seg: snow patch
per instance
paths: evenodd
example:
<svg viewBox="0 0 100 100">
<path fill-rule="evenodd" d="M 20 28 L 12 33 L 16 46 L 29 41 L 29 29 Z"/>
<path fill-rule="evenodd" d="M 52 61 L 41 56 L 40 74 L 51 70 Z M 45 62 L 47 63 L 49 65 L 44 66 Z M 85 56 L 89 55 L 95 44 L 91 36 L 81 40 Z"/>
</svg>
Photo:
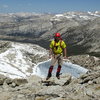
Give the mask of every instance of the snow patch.
<svg viewBox="0 0 100 100">
<path fill-rule="evenodd" d="M 61 14 L 58 14 L 54 16 L 58 17 L 63 17 L 65 15 Z"/>
<path fill-rule="evenodd" d="M 16 43 L 12 42 L 12 47 L 10 48 L 6 51 L 0 54 L 0 74 L 6 75 L 7 76 L 11 78 L 20 78 L 30 76 L 31 74 L 32 73 L 28 72 L 28 69 L 32 69 L 33 66 L 34 68 L 35 63 L 32 63 L 32 59 L 29 58 L 29 56 L 27 56 L 27 53 L 34 55 L 34 56 L 39 55 L 41 57 L 45 55 L 46 55 L 47 51 L 44 49 L 36 45 L 26 44 Z"/>
<path fill-rule="evenodd" d="M 78 65 L 74 64 L 73 64 L 70 62 L 64 62 L 62 66 L 61 72 L 62 74 L 67 73 L 71 74 L 73 77 L 78 77 L 82 74 L 86 73 L 88 70 Z M 50 61 L 52 60 L 48 60 L 37 64 L 33 69 L 34 71 L 33 70 L 33 75 L 35 75 L 45 78 L 47 76 L 49 67 L 50 67 Z M 55 76 L 57 68 L 57 64 L 55 67 L 54 65 L 53 72 L 53 76 Z"/>
</svg>

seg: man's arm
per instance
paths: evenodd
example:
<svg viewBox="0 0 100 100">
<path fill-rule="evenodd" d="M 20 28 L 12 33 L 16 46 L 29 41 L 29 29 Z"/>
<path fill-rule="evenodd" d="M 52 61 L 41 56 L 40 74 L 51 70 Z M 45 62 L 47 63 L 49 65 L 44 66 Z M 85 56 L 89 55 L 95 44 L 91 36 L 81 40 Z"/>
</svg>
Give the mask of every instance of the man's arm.
<svg viewBox="0 0 100 100">
<path fill-rule="evenodd" d="M 62 49 L 65 51 L 63 51 L 64 53 L 64 59 L 67 59 L 67 49 L 66 48 Z"/>
<path fill-rule="evenodd" d="M 49 51 L 49 57 L 50 59 L 53 53 L 52 48 L 50 48 Z"/>
</svg>

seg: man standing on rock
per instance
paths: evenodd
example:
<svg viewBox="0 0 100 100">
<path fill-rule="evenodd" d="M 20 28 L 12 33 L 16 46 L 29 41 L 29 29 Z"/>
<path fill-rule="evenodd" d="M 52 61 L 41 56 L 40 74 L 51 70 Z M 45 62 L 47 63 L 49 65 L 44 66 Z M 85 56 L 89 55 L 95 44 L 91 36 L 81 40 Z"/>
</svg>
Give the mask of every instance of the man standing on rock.
<svg viewBox="0 0 100 100">
<path fill-rule="evenodd" d="M 62 63 L 64 57 L 64 59 L 68 58 L 65 56 L 67 55 L 66 46 L 65 42 L 61 39 L 61 37 L 60 33 L 55 33 L 54 36 L 54 40 L 51 41 L 50 46 L 49 57 L 53 59 L 51 59 L 51 64 L 49 70 L 48 69 L 48 74 L 46 80 L 47 80 L 52 76 L 52 72 L 53 68 L 57 61 L 58 65 L 57 72 L 56 71 L 56 76 L 59 80 L 60 78 L 60 73 L 61 69 L 62 65 L 61 67 Z"/>
</svg>

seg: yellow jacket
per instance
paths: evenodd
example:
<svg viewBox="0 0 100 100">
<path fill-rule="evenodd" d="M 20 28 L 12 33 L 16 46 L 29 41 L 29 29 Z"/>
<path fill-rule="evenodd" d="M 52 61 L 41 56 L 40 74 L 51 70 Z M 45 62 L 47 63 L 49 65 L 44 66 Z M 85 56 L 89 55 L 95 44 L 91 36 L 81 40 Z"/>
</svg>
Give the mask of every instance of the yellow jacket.
<svg viewBox="0 0 100 100">
<path fill-rule="evenodd" d="M 64 41 L 63 40 L 59 40 L 59 42 L 55 42 L 53 39 L 50 44 L 50 48 L 52 49 L 54 54 L 62 54 L 64 48 L 66 48 L 66 45 Z"/>
</svg>

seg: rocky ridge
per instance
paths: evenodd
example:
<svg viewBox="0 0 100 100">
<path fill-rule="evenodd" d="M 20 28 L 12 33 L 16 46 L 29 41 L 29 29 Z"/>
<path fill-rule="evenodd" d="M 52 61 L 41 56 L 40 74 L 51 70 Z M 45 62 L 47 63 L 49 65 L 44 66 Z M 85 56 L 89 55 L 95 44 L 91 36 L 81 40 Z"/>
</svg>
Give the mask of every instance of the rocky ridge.
<svg viewBox="0 0 100 100">
<path fill-rule="evenodd" d="M 50 41 L 53 37 L 53 35 L 55 32 L 59 32 L 62 34 L 62 38 L 64 39 L 67 44 L 68 52 L 69 55 L 74 55 L 85 54 L 89 54 L 95 56 L 100 56 L 100 45 L 99 47 L 100 41 L 100 31 L 99 33 L 100 27 L 100 12 L 98 11 L 94 12 L 67 12 L 63 14 L 54 14 L 56 15 L 50 14 L 30 14 L 26 13 L 10 14 L 0 14 L 0 39 L 5 40 L 15 41 L 24 42 L 34 43 L 39 45 L 47 49 L 49 48 L 48 46 Z"/>
</svg>

